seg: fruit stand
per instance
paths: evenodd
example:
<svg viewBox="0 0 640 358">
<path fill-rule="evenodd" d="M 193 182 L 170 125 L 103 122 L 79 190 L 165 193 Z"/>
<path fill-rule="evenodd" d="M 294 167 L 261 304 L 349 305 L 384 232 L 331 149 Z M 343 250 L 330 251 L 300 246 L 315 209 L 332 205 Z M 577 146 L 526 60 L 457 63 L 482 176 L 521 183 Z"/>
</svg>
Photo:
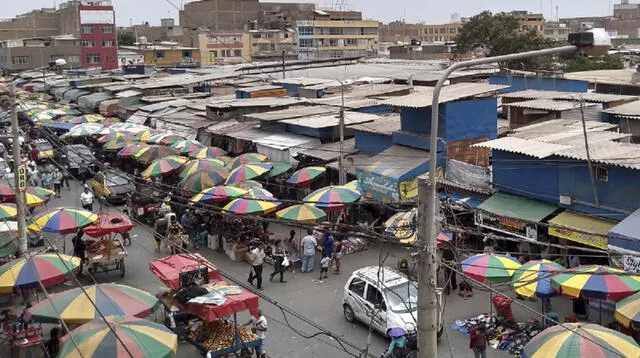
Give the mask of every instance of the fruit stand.
<svg viewBox="0 0 640 358">
<path fill-rule="evenodd" d="M 121 239 L 115 234 L 122 234 L 131 230 L 134 226 L 130 219 L 122 213 L 114 212 L 103 212 L 99 214 L 99 220 L 95 223 L 85 228 L 84 231 L 87 235 L 93 238 L 98 238 L 97 242 L 89 239 L 86 252 L 87 256 L 87 266 L 89 271 L 92 275 L 99 271 L 106 273 L 112 271 L 119 270 L 122 278 L 125 274 L 125 260 L 127 256 L 127 252 Z"/>
</svg>

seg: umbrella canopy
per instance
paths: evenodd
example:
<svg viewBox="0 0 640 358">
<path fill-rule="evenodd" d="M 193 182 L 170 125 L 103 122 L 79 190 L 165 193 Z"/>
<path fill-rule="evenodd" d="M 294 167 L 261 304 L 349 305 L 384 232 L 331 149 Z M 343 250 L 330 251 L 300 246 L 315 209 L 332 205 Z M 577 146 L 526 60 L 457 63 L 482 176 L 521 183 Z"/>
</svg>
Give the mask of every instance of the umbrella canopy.
<svg viewBox="0 0 640 358">
<path fill-rule="evenodd" d="M 8 185 L 0 183 L 0 197 L 1 197 L 5 200 L 14 200 L 15 198 L 15 193 L 12 188 Z"/>
<path fill-rule="evenodd" d="M 207 267 L 209 281 L 216 280 L 222 280 L 222 276 L 219 270 L 208 260 L 198 253 L 194 254 L 177 254 L 168 256 L 160 259 L 152 260 L 149 265 L 152 273 L 157 277 L 168 287 L 172 289 L 177 289 L 181 288 L 180 273 L 201 269 Z"/>
<path fill-rule="evenodd" d="M 78 116 L 74 118 L 74 122 L 79 123 L 98 123 L 102 122 L 105 118 L 103 115 L 97 114 L 85 114 L 87 115 Z"/>
<path fill-rule="evenodd" d="M 224 165 L 221 161 L 214 159 L 197 159 L 195 160 L 191 160 L 186 163 L 179 173 L 179 177 L 183 179 L 191 175 L 203 170 L 209 170 L 209 169 L 218 171 L 222 175 L 226 178 L 229 173 L 228 169 L 224 167 Z"/>
<path fill-rule="evenodd" d="M 515 292 L 526 297 L 548 297 L 557 294 L 551 285 L 551 276 L 566 270 L 563 266 L 552 261 L 546 260 L 535 260 L 529 261 L 516 270 L 513 275 L 511 281 Z"/>
<path fill-rule="evenodd" d="M 16 204 L 4 203 L 0 205 L 0 221 L 2 221 L 14 218 L 18 215 L 17 214 Z"/>
<path fill-rule="evenodd" d="M 224 175 L 223 168 L 216 169 L 218 170 L 212 169 L 210 170 L 206 169 L 195 173 L 181 180 L 179 184 L 183 191 L 184 196 L 190 197 L 204 190 L 224 183 L 226 177 Z"/>
<path fill-rule="evenodd" d="M 185 140 L 184 137 L 178 136 L 179 135 L 167 134 L 155 134 L 155 135 L 150 136 L 146 143 L 153 144 L 157 144 L 170 146 L 176 143 L 177 142 Z"/>
<path fill-rule="evenodd" d="M 285 173 L 294 167 L 290 163 L 284 162 L 270 162 L 270 165 L 271 163 L 273 167 L 272 169 L 267 176 L 270 177 L 274 177 Z"/>
<path fill-rule="evenodd" d="M 114 123 L 109 127 L 117 131 L 126 131 L 126 132 L 134 134 L 134 135 L 146 130 L 150 130 L 150 128 L 146 126 L 138 124 L 132 123 L 128 123 L 125 122 L 121 123 Z"/>
<path fill-rule="evenodd" d="M 625 327 L 631 327 L 637 330 L 640 330 L 640 292 L 639 292 L 624 299 L 616 303 L 616 309 L 614 314 L 614 318 Z"/>
<path fill-rule="evenodd" d="M 228 185 L 231 186 L 243 189 L 248 190 L 252 188 L 263 188 L 262 184 L 256 181 L 252 180 L 244 180 L 246 181 L 235 182 Z"/>
<path fill-rule="evenodd" d="M 74 127 L 60 138 L 73 137 L 79 137 L 96 135 L 101 134 L 104 127 L 102 124 L 94 123 L 83 123 L 85 124 L 80 124 Z"/>
<path fill-rule="evenodd" d="M 574 323 L 564 323 L 564 324 L 551 327 L 546 329 L 535 336 L 525 345 L 521 354 L 523 358 L 573 357 L 598 357 L 607 358 L 640 357 L 640 348 L 632 338 L 621 333 L 596 324 Z"/>
<path fill-rule="evenodd" d="M 263 163 L 268 161 L 268 157 L 262 154 L 256 153 L 245 153 L 231 160 L 229 165 L 233 170 L 241 165 L 253 163 Z"/>
<path fill-rule="evenodd" d="M 44 198 L 34 194 L 27 192 L 25 194 L 26 201 L 26 205 L 30 208 L 39 207 L 39 206 L 43 206 L 47 203 L 48 199 L 49 198 Z"/>
<path fill-rule="evenodd" d="M 241 197 L 247 195 L 248 191 L 246 190 L 229 186 L 216 186 L 211 188 L 204 190 L 194 196 L 191 200 L 193 202 L 207 204 L 211 204 L 229 200 Z"/>
<path fill-rule="evenodd" d="M 174 148 L 158 145 L 151 145 L 141 149 L 131 154 L 131 158 L 132 158 L 142 163 L 149 163 L 153 160 L 162 158 L 170 156 L 176 156 L 179 154 L 179 150 Z"/>
<path fill-rule="evenodd" d="M 70 113 L 66 110 L 60 109 L 49 109 L 38 112 L 32 116 L 31 116 L 30 120 L 33 122 L 37 122 L 47 120 L 51 120 L 58 117 L 64 116 L 69 114 Z"/>
<path fill-rule="evenodd" d="M 280 203 L 273 201 L 269 201 L 253 199 L 243 198 L 239 198 L 233 200 L 224 207 L 223 210 L 237 214 L 268 214 L 276 210 Z"/>
<path fill-rule="evenodd" d="M 329 209 L 335 208 L 347 203 L 351 203 L 356 201 L 361 197 L 360 193 L 342 186 L 331 186 L 319 189 L 306 196 L 303 201 L 314 204 L 319 207 Z"/>
<path fill-rule="evenodd" d="M 98 144 L 104 144 L 115 138 L 126 138 L 133 139 L 133 137 L 121 131 L 117 131 L 110 134 L 100 137 L 97 141 Z"/>
<path fill-rule="evenodd" d="M 141 174 L 142 178 L 147 178 L 154 177 L 170 173 L 182 167 L 187 160 L 185 157 L 175 156 L 166 157 L 154 160 Z"/>
<path fill-rule="evenodd" d="M 287 183 L 292 184 L 296 186 L 303 187 L 310 185 L 314 180 L 326 172 L 326 168 L 318 166 L 309 167 L 303 168 L 293 173 L 291 177 L 287 181 Z"/>
<path fill-rule="evenodd" d="M 110 140 L 103 145 L 103 150 L 118 150 L 118 151 L 124 148 L 135 145 L 135 142 L 127 136 L 123 137 L 115 137 Z"/>
<path fill-rule="evenodd" d="M 131 230 L 134 226 L 130 218 L 122 213 L 118 212 L 102 212 L 98 214 L 99 218 L 95 223 L 84 228 L 84 232 L 91 237 L 100 237 L 114 233 L 122 234 Z"/>
<path fill-rule="evenodd" d="M 60 340 L 61 345 L 58 358 L 100 358 L 104 357 L 123 358 L 132 356 L 136 358 L 170 358 L 175 356 L 178 348 L 178 336 L 163 325 L 139 318 L 118 316 L 107 316 L 105 321 L 101 319 L 95 319 L 71 331 Z"/>
<path fill-rule="evenodd" d="M 187 153 L 192 149 L 203 148 L 207 147 L 205 145 L 196 140 L 182 140 L 172 144 L 171 147 L 182 150 L 181 151 L 182 154 Z"/>
<path fill-rule="evenodd" d="M 275 197 L 272 193 L 265 189 L 257 187 L 252 187 L 248 189 L 247 188 L 248 192 L 247 197 L 254 198 L 264 198 L 271 199 Z"/>
<path fill-rule="evenodd" d="M 361 196 L 364 196 L 365 193 L 364 192 L 361 188 L 359 184 L 358 180 L 354 180 L 342 185 L 347 188 L 355 191 L 361 194 Z"/>
<path fill-rule="evenodd" d="M 385 221 L 384 225 L 386 234 L 396 239 L 401 243 L 408 244 L 412 243 L 417 239 L 416 230 L 417 209 L 413 209 L 406 212 L 398 212 Z"/>
<path fill-rule="evenodd" d="M 119 284 L 109 283 L 107 284 L 97 284 L 83 287 L 84 291 L 80 287 L 50 295 L 48 299 L 40 302 L 27 310 L 33 321 L 40 323 L 57 323 L 60 318 L 69 324 L 81 324 L 100 317 L 99 310 L 104 316 L 115 315 L 125 315 L 143 318 L 148 316 L 160 306 L 161 302 L 153 295 L 133 287 Z M 91 302 L 94 302 L 98 309 L 95 308 Z"/>
<path fill-rule="evenodd" d="M 193 150 L 188 151 L 188 153 L 189 157 L 198 159 L 209 158 L 216 158 L 222 156 L 226 154 L 226 152 L 219 148 L 215 147 L 203 147 L 205 148 L 200 148 Z"/>
<path fill-rule="evenodd" d="M 39 288 L 39 280 L 46 287 L 61 283 L 76 272 L 80 264 L 80 259 L 75 257 L 62 254 L 49 253 L 35 255 L 30 257 L 17 259 L 0 266 L 0 294 L 10 294 L 19 290 Z"/>
<path fill-rule="evenodd" d="M 37 215 L 31 220 L 28 226 L 29 230 L 37 232 L 54 232 L 62 234 L 69 234 L 75 232 L 80 228 L 83 228 L 90 225 L 98 220 L 98 216 L 90 211 L 76 208 L 66 208 L 60 207 Z"/>
<path fill-rule="evenodd" d="M 618 301 L 639 291 L 640 291 L 640 276 L 636 275 L 630 275 L 625 271 L 606 266 L 594 265 L 577 266 L 569 270 L 552 278 L 551 283 L 553 288 L 565 295 L 573 297 L 582 297 L 586 299 L 592 299 L 601 300 L 610 299 L 614 301 Z"/>
<path fill-rule="evenodd" d="M 514 257 L 498 254 L 479 254 L 468 258 L 461 263 L 461 267 L 464 274 L 482 283 L 494 283 L 509 282 L 515 270 L 521 267 L 521 265 Z"/>
<path fill-rule="evenodd" d="M 55 191 L 45 188 L 41 187 L 27 186 L 25 190 L 28 193 L 35 195 L 44 199 L 46 199 L 50 198 L 56 194 Z"/>
<path fill-rule="evenodd" d="M 258 177 L 268 172 L 272 168 L 272 164 L 262 163 L 256 163 L 254 164 L 243 164 L 238 167 L 230 172 L 225 183 L 228 184 L 241 181 L 250 180 Z"/>
<path fill-rule="evenodd" d="M 0 224 L 0 257 L 4 257 L 12 255 L 16 252 L 17 248 L 16 241 L 18 230 L 18 223 L 15 221 L 2 221 Z"/>
<path fill-rule="evenodd" d="M 151 129 L 146 129 L 138 132 L 135 136 L 138 141 L 146 143 L 156 132 L 155 130 Z"/>
<path fill-rule="evenodd" d="M 122 159 L 131 157 L 136 153 L 142 150 L 146 150 L 144 149 L 149 147 L 145 144 L 135 144 L 122 148 L 117 154 L 118 158 Z"/>
<path fill-rule="evenodd" d="M 276 217 L 282 220 L 298 222 L 314 222 L 326 218 L 327 214 L 320 209 L 312 205 L 308 204 L 300 204 L 298 205 L 294 205 L 278 211 L 276 213 Z"/>
</svg>

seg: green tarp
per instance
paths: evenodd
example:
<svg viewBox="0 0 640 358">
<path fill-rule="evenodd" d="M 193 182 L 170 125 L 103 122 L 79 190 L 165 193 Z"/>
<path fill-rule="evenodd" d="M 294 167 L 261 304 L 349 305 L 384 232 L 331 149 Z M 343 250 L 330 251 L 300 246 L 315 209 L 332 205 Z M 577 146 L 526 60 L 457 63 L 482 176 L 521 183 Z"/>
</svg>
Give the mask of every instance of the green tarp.
<svg viewBox="0 0 640 358">
<path fill-rule="evenodd" d="M 558 207 L 554 205 L 541 201 L 507 194 L 498 192 L 478 206 L 477 208 L 496 215 L 501 216 L 519 219 L 524 221 L 539 222 L 546 217 L 553 213 Z"/>
</svg>

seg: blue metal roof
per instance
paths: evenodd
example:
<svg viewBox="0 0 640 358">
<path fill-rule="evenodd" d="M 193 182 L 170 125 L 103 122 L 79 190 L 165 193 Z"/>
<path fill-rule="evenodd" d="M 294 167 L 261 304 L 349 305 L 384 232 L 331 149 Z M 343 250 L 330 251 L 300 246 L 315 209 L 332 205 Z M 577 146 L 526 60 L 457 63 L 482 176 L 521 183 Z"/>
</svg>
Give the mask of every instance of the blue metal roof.
<svg viewBox="0 0 640 358">
<path fill-rule="evenodd" d="M 629 250 L 640 252 L 640 209 L 638 209 L 608 231 L 609 239 L 608 241 L 609 245 Z"/>
</svg>

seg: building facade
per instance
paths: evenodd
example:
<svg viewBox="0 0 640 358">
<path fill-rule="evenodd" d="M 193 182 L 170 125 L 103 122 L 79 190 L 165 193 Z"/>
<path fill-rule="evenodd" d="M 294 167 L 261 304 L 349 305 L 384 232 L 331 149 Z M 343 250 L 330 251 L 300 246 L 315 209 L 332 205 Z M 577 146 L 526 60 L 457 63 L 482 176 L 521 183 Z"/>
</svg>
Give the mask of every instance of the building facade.
<svg viewBox="0 0 640 358">
<path fill-rule="evenodd" d="M 253 30 L 249 31 L 251 46 L 251 56 L 254 61 L 261 61 L 281 60 L 283 56 L 287 60 L 298 59 L 297 38 L 295 30 L 291 29 L 284 30 L 274 29 L 263 29 L 261 30 Z"/>
<path fill-rule="evenodd" d="M 563 23 L 553 22 L 548 22 L 544 24 L 543 31 L 543 36 L 546 38 L 552 39 L 556 41 L 567 41 L 568 39 L 569 33 L 571 33 L 571 29 L 567 25 Z"/>
<path fill-rule="evenodd" d="M 200 34 L 200 61 L 203 66 L 252 62 L 250 37 L 248 33 L 239 33 L 214 33 Z"/>
<path fill-rule="evenodd" d="M 462 23 L 450 23 L 448 24 L 436 24 L 422 25 L 420 31 L 420 40 L 424 42 L 430 43 L 435 42 L 453 42 L 462 28 Z"/>
<path fill-rule="evenodd" d="M 34 38 L 14 40 L 6 40 L 0 41 L 0 69 L 4 69 L 10 71 L 22 71 L 30 69 L 48 66 L 49 62 L 52 62 L 58 59 L 64 59 L 67 63 L 66 67 L 72 67 L 76 68 L 81 66 L 81 55 L 80 40 L 72 36 L 55 36 L 46 38 Z"/>
<path fill-rule="evenodd" d="M 172 67 L 197 67 L 201 64 L 199 61 L 201 57 L 199 48 L 193 47 L 154 45 L 146 45 L 142 46 L 120 46 L 121 49 L 137 53 L 144 56 L 144 64 L 159 67 L 171 68 Z"/>
</svg>

